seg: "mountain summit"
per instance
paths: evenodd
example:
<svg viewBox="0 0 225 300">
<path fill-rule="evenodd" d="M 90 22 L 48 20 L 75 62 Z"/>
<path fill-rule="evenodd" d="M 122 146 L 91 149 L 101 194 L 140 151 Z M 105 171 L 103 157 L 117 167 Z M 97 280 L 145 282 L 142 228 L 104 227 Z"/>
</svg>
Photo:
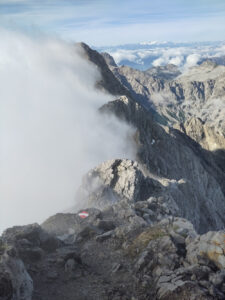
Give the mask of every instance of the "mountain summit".
<svg viewBox="0 0 225 300">
<path fill-rule="evenodd" d="M 91 170 L 83 177 L 82 183 L 76 194 L 76 203 L 68 213 L 59 213 L 50 217 L 41 225 L 16 226 L 5 230 L 0 240 L 0 298 L 6 300 L 77 299 L 82 300 L 113 299 L 142 300 L 146 299 L 169 300 L 181 300 L 225 299 L 225 169 L 224 105 L 225 97 L 225 67 L 211 62 L 205 62 L 183 74 L 173 65 L 141 71 L 124 66 L 118 67 L 108 54 L 102 55 L 85 44 L 79 44 L 82 55 L 99 70 L 102 77 L 96 84 L 97 88 L 113 96 L 114 100 L 98 108 L 99 112 L 105 116 L 112 115 L 124 121 L 134 128 L 134 135 L 130 137 L 137 149 L 136 160 L 117 158 L 102 163 Z"/>
</svg>

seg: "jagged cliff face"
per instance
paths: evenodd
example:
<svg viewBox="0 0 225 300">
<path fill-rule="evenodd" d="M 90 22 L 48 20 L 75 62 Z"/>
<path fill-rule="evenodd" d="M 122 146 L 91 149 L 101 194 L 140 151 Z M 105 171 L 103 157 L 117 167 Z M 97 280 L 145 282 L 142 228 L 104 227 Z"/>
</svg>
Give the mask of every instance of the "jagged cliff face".
<svg viewBox="0 0 225 300">
<path fill-rule="evenodd" d="M 208 154 L 200 148 L 199 145 L 185 135 L 171 128 L 163 128 L 153 121 L 148 112 L 130 99 L 123 97 L 106 105 L 102 110 L 107 111 L 112 111 L 120 117 L 125 119 L 137 128 L 137 136 L 139 147 L 137 159 L 145 168 L 147 175 L 155 179 L 165 187 L 162 193 L 163 197 L 171 199 L 179 208 L 179 215 L 190 220 L 198 231 L 203 232 L 212 229 L 218 229 L 224 226 L 225 201 L 224 196 L 224 183 L 223 185 L 224 173 Z"/>
<path fill-rule="evenodd" d="M 170 109 L 168 115 L 178 114 L 183 104 L 191 97 L 200 111 L 200 104 L 206 102 L 223 91 L 219 82 L 223 82 L 223 69 L 219 67 L 220 76 L 210 63 L 210 73 L 215 81 L 211 91 L 204 89 L 204 94 L 199 92 L 199 87 L 207 84 L 203 69 L 209 67 L 206 63 L 200 66 L 199 84 L 193 83 L 197 70 L 193 68 L 189 74 L 182 75 L 172 66 L 141 72 L 125 67 L 118 68 L 108 54 L 101 55 L 84 44 L 80 44 L 84 57 L 96 65 L 102 75 L 102 80 L 97 83 L 97 87 L 115 96 L 116 100 L 109 102 L 98 110 L 103 114 L 113 114 L 135 128 L 134 140 L 137 148 L 136 161 L 118 158 L 103 163 L 88 172 L 83 178 L 82 183 L 76 195 L 76 205 L 67 213 L 62 213 L 52 216 L 41 225 L 36 224 L 11 228 L 5 231 L 0 239 L 0 299 L 27 300 L 53 299 L 106 300 L 142 300 L 146 299 L 173 300 L 225 299 L 225 246 L 224 242 L 225 202 L 224 136 L 219 132 L 223 126 L 218 126 L 218 131 L 212 126 L 210 112 L 205 122 L 194 114 L 190 119 L 183 113 L 182 124 L 179 116 L 173 116 L 170 120 L 164 112 Z M 154 102 L 152 96 L 165 91 L 169 99 L 175 106 L 162 103 L 153 111 L 146 100 Z M 81 218 L 78 212 L 83 212 L 87 218 Z M 174 127 L 165 125 L 168 120 Z"/>
<path fill-rule="evenodd" d="M 177 123 L 177 130 L 166 126 L 162 127 L 154 121 L 154 116 L 144 107 L 136 102 L 135 96 L 133 87 L 130 90 L 134 98 L 125 96 L 121 97 L 117 100 L 111 102 L 104 106 L 101 111 L 112 113 L 132 124 L 137 130 L 135 139 L 138 145 L 138 149 L 137 160 L 144 169 L 147 176 L 156 180 L 164 189 L 161 193 L 165 198 L 169 198 L 173 203 L 179 207 L 179 216 L 187 218 L 191 221 L 199 232 L 204 232 L 211 229 L 218 229 L 223 228 L 225 220 L 225 198 L 224 171 L 222 162 L 224 161 L 221 151 L 225 145 L 225 140 L 221 134 L 216 133 L 214 129 L 195 118 L 188 120 L 183 124 Z M 135 76 L 141 76 L 141 81 L 145 87 L 149 85 L 149 89 L 153 91 L 155 82 L 161 83 L 162 79 L 156 77 L 137 70 L 132 70 L 131 74 L 124 76 L 133 81 Z M 110 67 L 114 73 L 125 70 L 129 71 L 131 69 L 127 67 L 115 68 L 114 64 L 111 60 Z M 208 61 L 199 67 L 200 71 L 199 79 L 202 80 L 204 76 L 202 68 L 208 68 Z M 215 79 L 219 77 L 214 69 L 215 65 L 209 64 Z M 164 84 L 171 84 L 171 80 L 164 80 Z M 191 69 L 190 73 L 196 74 L 195 69 Z M 173 68 L 169 68 L 171 72 L 178 72 Z M 99 65 L 100 68 L 108 68 L 104 65 Z M 184 81 L 180 75 L 179 80 Z M 191 75 L 184 75 L 188 76 L 192 79 Z M 124 84 L 121 79 L 120 84 Z"/>
<path fill-rule="evenodd" d="M 121 98 L 117 102 L 113 102 L 106 106 L 120 117 L 124 118 L 138 128 L 139 146 L 138 159 L 147 167 L 151 174 L 157 175 L 161 180 L 179 180 L 183 183 L 178 185 L 179 195 L 176 203 L 182 207 L 182 216 L 189 218 L 199 231 L 212 228 L 220 218 L 221 222 L 218 228 L 222 228 L 224 223 L 224 196 L 225 188 L 224 184 L 225 140 L 222 128 L 221 115 L 225 110 L 224 104 L 220 109 L 220 113 L 214 119 L 209 108 L 206 116 L 204 106 L 215 98 L 221 96 L 220 101 L 224 101 L 224 87 L 225 71 L 224 66 L 219 66 L 207 61 L 201 65 L 193 68 L 185 74 L 180 76 L 175 80 L 162 79 L 128 67 L 115 67 L 110 65 L 111 69 L 121 82 L 131 90 L 133 97 L 142 97 L 142 101 L 150 100 L 154 103 L 154 94 L 167 92 L 167 97 L 171 103 L 167 106 L 167 102 L 161 102 L 161 110 L 157 111 L 163 115 L 162 110 L 167 110 L 171 116 L 176 111 L 176 117 L 173 121 L 175 130 L 170 127 L 161 127 L 154 122 L 145 109 L 141 108 L 130 99 Z M 214 204 L 218 203 L 216 217 L 217 221 L 211 220 Z M 187 112 L 182 111 L 182 118 L 178 117 L 181 105 Z M 195 102 L 191 108 L 185 104 L 191 101 Z M 197 115 L 204 115 L 205 121 L 197 117 Z M 214 80 L 213 86 L 209 90 L 209 83 Z M 197 79 L 200 83 L 196 85 Z M 181 199 L 184 199 L 183 206 Z M 198 87 L 202 86 L 203 90 Z"/>
<path fill-rule="evenodd" d="M 173 124 L 177 122 L 183 122 L 191 116 L 199 117 L 210 125 L 216 127 L 223 134 L 225 127 L 225 111 L 224 107 L 225 95 L 225 67 L 222 65 L 218 65 L 211 61 L 205 61 L 200 66 L 194 67 L 182 74 L 175 68 L 170 66 L 161 67 L 162 70 L 154 68 L 144 72 L 126 66 L 116 67 L 113 64 L 109 65 L 114 74 L 122 84 L 132 91 L 132 95 L 145 102 L 149 102 L 158 113 L 164 117 L 164 121 L 169 124 Z M 169 72 L 170 76 L 166 76 Z"/>
</svg>

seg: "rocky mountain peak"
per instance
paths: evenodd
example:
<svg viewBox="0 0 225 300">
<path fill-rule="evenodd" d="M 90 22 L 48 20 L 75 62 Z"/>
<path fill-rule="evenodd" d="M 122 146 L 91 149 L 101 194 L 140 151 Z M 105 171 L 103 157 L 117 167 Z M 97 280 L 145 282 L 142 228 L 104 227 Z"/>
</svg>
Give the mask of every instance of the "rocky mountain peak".
<svg viewBox="0 0 225 300">
<path fill-rule="evenodd" d="M 104 58 L 106 62 L 109 67 L 117 67 L 117 64 L 116 64 L 114 59 L 109 53 L 105 52 L 101 52 L 101 54 Z"/>
<path fill-rule="evenodd" d="M 209 59 L 207 59 L 201 63 L 200 66 L 206 68 L 212 68 L 212 69 L 217 67 L 219 65 L 217 64 L 213 61 Z"/>
<path fill-rule="evenodd" d="M 17 226 L 5 230 L 0 239 L 0 299 L 5 300 L 54 300 L 71 299 L 88 300 L 104 299 L 111 300 L 142 300 L 146 299 L 163 300 L 220 300 L 225 299 L 225 163 L 225 143 L 223 125 L 220 119 L 224 112 L 224 104 L 220 106 L 221 111 L 215 118 L 211 113 L 210 105 L 215 104 L 215 95 L 221 95 L 220 102 L 225 97 L 223 70 L 222 66 L 213 66 L 207 63 L 192 69 L 188 73 L 175 78 L 164 78 L 165 73 L 177 73 L 173 65 L 143 72 L 127 67 L 116 67 L 107 55 L 101 55 L 82 42 L 79 46 L 83 56 L 96 66 L 103 78 L 97 84 L 97 88 L 113 95 L 117 98 L 98 109 L 101 114 L 111 114 L 134 127 L 134 133 L 131 138 L 138 148 L 135 160 L 116 158 L 103 162 L 84 175 L 82 183 L 75 196 L 74 207 L 69 211 L 51 216 L 42 224 L 33 224 L 25 226 Z M 160 78 L 155 74 L 164 73 Z"/>
<path fill-rule="evenodd" d="M 97 88 L 106 91 L 112 95 L 130 95 L 129 91 L 123 86 L 113 74 L 110 70 L 105 60 L 101 54 L 94 50 L 84 43 L 78 43 L 77 46 L 80 47 L 83 52 L 84 57 L 97 67 L 101 75 L 101 79 L 97 84 Z"/>
</svg>

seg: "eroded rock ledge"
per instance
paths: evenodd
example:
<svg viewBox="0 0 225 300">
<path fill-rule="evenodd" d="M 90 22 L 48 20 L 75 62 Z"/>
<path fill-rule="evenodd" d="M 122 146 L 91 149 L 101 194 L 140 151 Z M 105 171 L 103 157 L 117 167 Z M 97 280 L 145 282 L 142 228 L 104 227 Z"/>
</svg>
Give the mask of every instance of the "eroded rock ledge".
<svg viewBox="0 0 225 300">
<path fill-rule="evenodd" d="M 106 162 L 88 173 L 84 178 L 80 193 L 83 198 L 82 204 L 77 212 L 52 216 L 40 226 L 36 224 L 25 226 L 19 226 L 6 230 L 1 237 L 1 250 L 0 299 L 32 299 L 36 300 L 45 299 L 53 300 L 72 299 L 106 299 L 139 299 L 158 299 L 162 300 L 173 299 L 193 300 L 206 299 L 225 299 L 225 230 L 212 231 L 202 235 L 198 234 L 191 223 L 186 219 L 179 217 L 179 206 L 165 195 L 166 187 L 156 180 L 146 175 L 138 163 L 128 160 L 116 160 Z M 85 210 L 89 217 L 82 219 L 79 215 L 80 210 Z M 82 194 L 86 185 L 87 192 Z"/>
</svg>

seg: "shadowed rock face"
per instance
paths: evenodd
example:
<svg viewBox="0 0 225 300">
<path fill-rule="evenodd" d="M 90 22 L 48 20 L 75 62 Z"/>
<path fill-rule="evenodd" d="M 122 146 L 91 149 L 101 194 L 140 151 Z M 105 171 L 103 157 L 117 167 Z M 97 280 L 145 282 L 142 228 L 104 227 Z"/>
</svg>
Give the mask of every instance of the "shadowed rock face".
<svg viewBox="0 0 225 300">
<path fill-rule="evenodd" d="M 88 172 L 83 178 L 82 184 L 77 192 L 75 207 L 68 213 L 59 213 L 50 217 L 41 225 L 35 224 L 10 228 L 5 231 L 0 239 L 0 299 L 9 300 L 75 300 L 144 300 L 148 299 L 159 300 L 225 300 L 225 202 L 224 167 L 220 165 L 223 158 L 224 139 L 220 134 L 216 134 L 212 127 L 197 117 L 186 120 L 175 128 L 158 125 L 149 109 L 127 91 L 115 77 L 100 54 L 92 50 L 86 44 L 81 44 L 84 54 L 92 62 L 96 64 L 104 78 L 98 83 L 98 87 L 115 95 L 124 94 L 101 108 L 100 113 L 113 114 L 136 128 L 134 139 L 138 148 L 136 161 L 118 158 L 103 163 Z M 85 212 L 85 218 L 81 218 L 80 212 Z"/>
<path fill-rule="evenodd" d="M 0 257 L 0 299 L 5 300 L 18 300 L 16 299 L 30 300 L 32 299 L 33 285 L 33 281 L 27 271 L 25 267 L 23 262 L 17 253 L 16 249 L 7 244 L 3 244 L 1 241 L 1 245 L 2 251 Z M 4 247 L 4 252 L 3 250 Z"/>
<path fill-rule="evenodd" d="M 103 107 L 102 111 L 109 111 L 113 112 L 119 117 L 124 119 L 137 128 L 137 136 L 139 148 L 137 160 L 144 166 L 149 176 L 158 180 L 164 187 L 162 194 L 176 204 L 179 208 L 179 215 L 190 220 L 199 232 L 205 232 L 211 229 L 213 230 L 223 228 L 224 224 L 225 201 L 224 194 L 224 187 L 222 183 L 224 176 L 223 172 L 219 169 L 211 158 L 193 141 L 184 134 L 170 128 L 163 128 L 154 122 L 148 112 L 131 99 L 121 97 L 120 99 L 111 102 Z"/>
<path fill-rule="evenodd" d="M 200 119 L 196 117 L 194 113 L 190 111 L 194 116 L 190 119 L 183 114 L 183 123 L 176 123 L 175 130 L 167 127 L 162 128 L 154 122 L 155 118 L 145 105 L 139 105 L 150 96 L 159 92 L 162 94 L 164 89 L 169 94 L 168 98 L 176 100 L 174 106 L 168 105 L 168 111 L 172 116 L 174 108 L 178 114 L 179 108 L 179 102 L 182 98 L 187 99 L 191 98 L 195 102 L 196 112 L 201 112 L 200 105 L 202 94 L 198 91 L 196 92 L 192 89 L 199 89 L 209 78 L 217 81 L 217 88 L 211 93 L 205 93 L 204 97 L 209 98 L 223 88 L 219 83 L 225 74 L 225 70 L 223 66 L 218 66 L 213 63 L 205 62 L 200 66 L 193 68 L 185 74 L 178 77 L 174 80 L 167 80 L 150 75 L 145 73 L 125 66 L 120 68 L 110 65 L 110 69 L 114 74 L 130 91 L 133 97 L 122 97 L 104 106 L 101 111 L 108 112 L 112 112 L 138 129 L 135 139 L 139 145 L 138 156 L 137 160 L 150 172 L 151 176 L 157 176 L 164 185 L 170 186 L 167 190 L 171 194 L 173 199 L 181 209 L 181 216 L 186 217 L 194 223 L 196 229 L 202 232 L 212 229 L 219 229 L 224 227 L 225 180 L 224 165 L 225 157 L 224 153 L 225 141 L 223 134 L 211 126 L 210 120 L 204 122 Z M 195 84 L 195 77 L 203 83 Z M 168 102 L 162 102 L 163 110 Z M 124 84 L 123 80 L 126 80 L 130 85 Z M 180 121 L 180 118 L 175 118 L 174 122 Z M 140 86 L 141 90 L 137 90 Z M 166 116 L 162 113 L 162 117 Z"/>
<path fill-rule="evenodd" d="M 97 88 L 98 88 L 111 94 L 112 95 L 130 95 L 129 91 L 122 85 L 120 83 L 115 77 L 108 67 L 103 56 L 96 51 L 91 49 L 89 46 L 84 43 L 77 44 L 77 46 L 81 48 L 83 52 L 84 57 L 94 64 L 95 64 L 101 74 L 101 80 L 97 82 Z"/>
<path fill-rule="evenodd" d="M 0 291 L 1 299 L 12 299 L 13 295 L 13 288 L 12 281 L 9 274 L 1 270 L 0 277 Z"/>
<path fill-rule="evenodd" d="M 108 66 L 113 67 L 117 67 L 117 65 L 114 60 L 114 59 L 111 55 L 106 52 L 102 52 L 101 54 L 105 60 Z"/>
</svg>

